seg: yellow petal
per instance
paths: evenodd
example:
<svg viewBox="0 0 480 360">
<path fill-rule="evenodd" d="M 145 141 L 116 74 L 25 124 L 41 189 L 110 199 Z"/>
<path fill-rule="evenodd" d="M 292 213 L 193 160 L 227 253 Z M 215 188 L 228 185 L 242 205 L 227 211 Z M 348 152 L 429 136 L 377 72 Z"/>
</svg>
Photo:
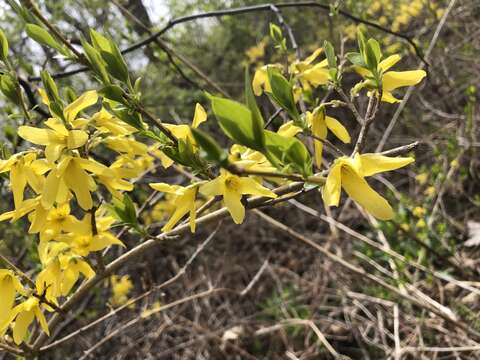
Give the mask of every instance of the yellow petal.
<svg viewBox="0 0 480 360">
<path fill-rule="evenodd" d="M 7 321 L 11 312 L 14 303 L 15 297 L 15 289 L 13 279 L 13 275 L 7 274 L 0 278 L 0 327 Z"/>
<path fill-rule="evenodd" d="M 165 154 L 163 151 L 159 150 L 154 154 L 160 159 L 162 166 L 166 169 L 170 167 L 170 166 L 174 164 L 174 160 L 173 160 L 166 155 Z"/>
<path fill-rule="evenodd" d="M 38 92 L 40 96 L 43 103 L 49 108 L 50 102 L 48 98 L 47 94 L 45 90 L 41 88 L 38 88 Z"/>
<path fill-rule="evenodd" d="M 390 103 L 395 103 L 400 102 L 400 100 L 394 97 L 391 92 L 384 90 L 383 89 L 382 96 L 382 101 Z"/>
<path fill-rule="evenodd" d="M 397 63 L 401 58 L 401 56 L 397 54 L 394 54 L 381 61 L 378 66 L 382 71 L 386 71 Z"/>
<path fill-rule="evenodd" d="M 245 215 L 245 209 L 241 201 L 242 196 L 239 192 L 233 191 L 227 189 L 225 192 L 223 197 L 224 203 L 232 217 L 234 222 L 237 224 L 241 224 L 243 222 Z"/>
<path fill-rule="evenodd" d="M 86 108 L 92 106 L 97 102 L 98 98 L 97 92 L 95 90 L 91 90 L 86 92 L 69 105 L 65 107 L 64 112 L 65 117 L 68 122 L 72 122 L 75 118 L 77 114 Z"/>
<path fill-rule="evenodd" d="M 166 224 L 162 227 L 162 231 L 165 232 L 170 231 L 183 217 L 183 216 L 189 212 L 189 208 L 185 206 L 180 206 L 178 207 L 177 207 L 172 215 Z"/>
<path fill-rule="evenodd" d="M 17 166 L 12 166 L 10 173 L 10 177 L 11 187 L 13 192 L 14 202 L 15 208 L 18 209 L 21 205 L 23 201 L 24 195 L 24 191 L 27 182 L 25 174 L 22 170 L 24 170 L 20 166 L 16 165 Z"/>
<path fill-rule="evenodd" d="M 90 246 L 89 250 L 92 251 L 97 251 L 102 250 L 111 245 L 119 245 L 123 247 L 125 247 L 125 245 L 116 237 L 110 233 L 108 232 L 103 232 L 93 237 L 93 240 Z"/>
<path fill-rule="evenodd" d="M 308 70 L 305 71 L 301 76 L 301 78 L 309 82 L 314 87 L 327 84 L 329 79 L 329 74 L 328 70 L 323 67 L 319 66 L 321 64 L 317 64 L 312 68 Z"/>
<path fill-rule="evenodd" d="M 326 206 L 338 206 L 340 198 L 342 181 L 342 165 L 339 161 L 339 163 L 333 165 L 329 172 L 325 185 L 322 189 L 322 195 L 324 202 Z"/>
<path fill-rule="evenodd" d="M 325 115 L 324 111 L 320 110 L 318 111 L 314 111 L 313 113 L 307 112 L 307 114 L 306 118 L 311 127 L 311 130 L 314 136 L 320 139 L 325 139 L 327 136 L 327 128 L 325 122 Z"/>
<path fill-rule="evenodd" d="M 51 162 L 55 162 L 60 156 L 63 150 L 66 146 L 63 144 L 51 143 L 53 144 L 48 144 L 45 149 L 45 155 L 48 161 Z"/>
<path fill-rule="evenodd" d="M 88 138 L 88 134 L 85 132 L 81 130 L 70 130 L 68 134 L 67 141 L 67 145 L 69 149 L 74 149 L 78 148 L 82 146 L 87 142 Z"/>
<path fill-rule="evenodd" d="M 78 203 L 81 208 L 85 210 L 89 210 L 93 205 L 92 198 L 89 189 L 90 176 L 81 168 L 76 164 L 78 163 L 72 161 L 70 165 L 64 174 L 64 179 L 66 184 L 75 194 Z"/>
<path fill-rule="evenodd" d="M 360 177 L 352 170 L 345 166 L 342 170 L 342 186 L 348 195 L 360 205 L 365 208 L 365 210 L 375 217 L 382 220 L 388 220 L 393 218 L 394 214 L 393 210 L 387 201 L 368 185 L 364 178 Z"/>
<path fill-rule="evenodd" d="M 280 127 L 277 132 L 280 135 L 290 138 L 303 131 L 302 130 L 302 129 L 294 124 L 293 121 L 289 121 L 280 126 Z"/>
<path fill-rule="evenodd" d="M 222 175 L 218 177 L 205 183 L 200 186 L 199 191 L 203 194 L 207 196 L 214 196 L 221 195 L 223 191 L 222 183 L 223 181 Z"/>
<path fill-rule="evenodd" d="M 41 327 L 44 332 L 48 335 L 50 335 L 48 325 L 44 315 L 38 306 L 35 309 L 34 307 L 34 312 L 35 316 Z"/>
<path fill-rule="evenodd" d="M 318 48 L 309 56 L 303 61 L 304 63 L 309 64 L 313 62 L 323 51 L 323 48 Z"/>
<path fill-rule="evenodd" d="M 47 145 L 53 142 L 58 142 L 61 140 L 52 130 L 44 129 L 37 128 L 28 126 L 20 126 L 18 129 L 18 135 L 24 139 L 32 143 L 39 145 Z"/>
<path fill-rule="evenodd" d="M 242 194 L 246 194 L 263 196 L 272 198 L 276 198 L 278 194 L 276 194 L 267 188 L 263 186 L 256 181 L 252 178 L 248 177 L 241 177 L 243 178 L 239 178 L 240 184 L 240 188 L 237 190 Z"/>
<path fill-rule="evenodd" d="M 204 108 L 203 108 L 201 104 L 197 103 L 195 109 L 194 117 L 192 122 L 192 126 L 193 128 L 197 128 L 199 125 L 207 120 L 207 114 Z"/>
<path fill-rule="evenodd" d="M 81 158 L 75 158 L 75 162 L 82 168 L 92 173 L 100 176 L 115 177 L 115 173 L 113 170 L 106 166 L 90 158 L 89 159 Z"/>
<path fill-rule="evenodd" d="M 350 143 L 351 139 L 349 134 L 346 128 L 336 119 L 332 117 L 326 115 L 325 119 L 325 123 L 328 128 L 333 132 L 338 139 L 345 143 Z"/>
<path fill-rule="evenodd" d="M 384 156 L 379 154 L 371 153 L 367 153 L 360 155 L 359 154 L 361 162 L 361 170 L 363 176 L 370 176 L 382 172 L 394 170 L 405 166 L 415 161 L 413 157 L 392 157 Z"/>
<path fill-rule="evenodd" d="M 403 71 L 399 72 L 391 71 L 385 73 L 382 78 L 383 89 L 388 92 L 404 86 L 410 86 L 418 84 L 426 76 L 426 72 L 423 70 L 414 70 L 410 71 Z"/>
<path fill-rule="evenodd" d="M 45 209 L 50 209 L 53 205 L 56 199 L 58 191 L 60 179 L 57 175 L 56 170 L 52 170 L 47 176 L 44 189 L 42 193 L 41 203 Z"/>
<path fill-rule="evenodd" d="M 371 77 L 372 75 L 372 73 L 367 69 L 363 67 L 358 66 L 354 66 L 353 69 L 360 75 L 365 78 L 366 77 Z"/>
<path fill-rule="evenodd" d="M 41 231 L 44 227 L 46 223 L 47 219 L 48 211 L 39 203 L 36 207 L 33 216 L 30 227 L 28 231 L 30 233 L 37 233 Z"/>
<path fill-rule="evenodd" d="M 67 296 L 70 292 L 72 288 L 77 281 L 79 277 L 79 275 L 78 271 L 75 271 L 71 266 L 63 271 L 63 280 L 61 286 L 61 295 L 63 296 Z"/>
<path fill-rule="evenodd" d="M 253 91 L 256 96 L 258 96 L 262 95 L 263 91 L 263 87 L 267 82 L 268 84 L 268 79 L 267 75 L 266 70 L 262 69 L 258 69 L 255 73 L 252 81 L 252 85 Z"/>
<path fill-rule="evenodd" d="M 77 262 L 76 266 L 81 273 L 88 279 L 93 278 L 91 277 L 95 276 L 95 271 L 84 261 L 77 261 Z"/>
<path fill-rule="evenodd" d="M 153 183 L 149 184 L 154 190 L 166 193 L 172 193 L 174 194 L 178 192 L 179 186 L 167 184 L 168 183 Z"/>
<path fill-rule="evenodd" d="M 321 168 L 322 164 L 322 163 L 323 143 L 320 141 L 316 139 L 314 139 L 314 143 L 315 159 L 315 164 L 317 168 Z"/>
<path fill-rule="evenodd" d="M 57 118 L 49 118 L 49 119 L 45 121 L 45 125 L 46 125 L 55 131 L 59 134 L 63 136 L 68 136 L 68 131 L 64 124 L 63 125 L 63 121 Z"/>
<path fill-rule="evenodd" d="M 34 311 L 22 311 L 17 315 L 13 329 L 13 334 L 14 342 L 18 345 L 23 342 L 26 336 L 28 329 L 34 318 Z"/>
</svg>

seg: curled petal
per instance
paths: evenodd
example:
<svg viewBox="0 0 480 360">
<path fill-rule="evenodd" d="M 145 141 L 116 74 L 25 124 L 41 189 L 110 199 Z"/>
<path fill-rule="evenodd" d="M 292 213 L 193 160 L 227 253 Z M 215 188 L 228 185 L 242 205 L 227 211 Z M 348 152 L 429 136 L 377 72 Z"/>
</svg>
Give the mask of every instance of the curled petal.
<svg viewBox="0 0 480 360">
<path fill-rule="evenodd" d="M 385 73 L 382 78 L 383 90 L 389 92 L 398 88 L 402 87 L 415 85 L 421 82 L 422 79 L 426 76 L 426 72 L 423 70 L 414 70 L 410 71 L 400 71 L 402 72 L 390 71 Z"/>
</svg>

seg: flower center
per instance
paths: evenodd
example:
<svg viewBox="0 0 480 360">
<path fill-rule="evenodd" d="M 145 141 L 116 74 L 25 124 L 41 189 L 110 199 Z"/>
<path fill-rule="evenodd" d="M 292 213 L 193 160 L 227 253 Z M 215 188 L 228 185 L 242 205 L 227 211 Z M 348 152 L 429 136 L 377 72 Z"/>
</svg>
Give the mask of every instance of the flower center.
<svg viewBox="0 0 480 360">
<path fill-rule="evenodd" d="M 234 176 L 228 176 L 225 180 L 225 186 L 229 189 L 234 191 L 238 191 L 240 187 L 240 182 L 238 178 Z"/>
</svg>

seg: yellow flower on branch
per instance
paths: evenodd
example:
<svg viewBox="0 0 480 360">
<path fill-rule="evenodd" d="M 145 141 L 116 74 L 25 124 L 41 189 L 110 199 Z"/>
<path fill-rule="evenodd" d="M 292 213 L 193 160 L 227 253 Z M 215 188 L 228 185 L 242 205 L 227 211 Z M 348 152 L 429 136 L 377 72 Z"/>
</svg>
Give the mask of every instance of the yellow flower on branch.
<svg viewBox="0 0 480 360">
<path fill-rule="evenodd" d="M 313 65 L 313 63 L 323 51 L 323 48 L 318 48 L 309 56 L 305 60 L 296 62 L 291 65 L 291 69 L 292 73 L 296 76 L 301 83 L 304 89 L 308 90 L 328 83 L 330 79 L 330 75 L 328 67 L 328 61 L 329 60 L 325 59 Z"/>
<path fill-rule="evenodd" d="M 49 336 L 49 331 L 47 322 L 43 313 L 40 307 L 40 302 L 38 298 L 31 296 L 26 300 L 22 303 L 16 306 L 12 311 L 12 313 L 8 322 L 9 323 L 15 320 L 13 327 L 13 336 L 14 342 L 18 345 L 24 341 L 29 327 L 35 318 L 36 318 L 44 332 Z"/>
<path fill-rule="evenodd" d="M 54 162 L 59 158 L 63 150 L 67 148 L 68 150 L 76 149 L 84 145 L 88 139 L 88 134 L 82 130 L 68 130 L 60 119 L 55 118 L 51 118 L 44 122 L 51 129 L 45 129 L 28 126 L 20 126 L 18 130 L 18 135 L 24 139 L 34 144 L 45 146 L 45 156 L 49 162 Z"/>
<path fill-rule="evenodd" d="M 81 256 L 86 256 L 91 252 L 100 251 L 111 245 L 117 245 L 124 246 L 121 240 L 120 240 L 109 231 L 108 231 L 115 221 L 114 217 L 106 216 L 97 216 L 95 221 L 96 231 L 96 235 L 94 232 L 92 219 L 92 215 L 89 213 L 84 216 L 83 220 L 77 220 L 77 225 L 75 231 L 70 233 L 58 236 L 55 240 L 68 244 L 75 253 Z"/>
<path fill-rule="evenodd" d="M 44 268 L 38 275 L 36 281 L 36 293 L 45 295 L 45 298 L 56 305 L 58 296 L 67 296 L 79 278 L 82 273 L 87 279 L 93 277 L 95 273 L 88 263 L 79 256 L 72 253 L 69 246 L 64 243 L 51 242 L 45 245 L 39 247 L 40 254 Z"/>
<path fill-rule="evenodd" d="M 110 278 L 112 286 L 112 294 L 111 301 L 113 306 L 119 306 L 125 304 L 128 300 L 128 295 L 133 287 L 133 284 L 128 274 L 121 277 L 117 276 L 118 275 L 114 275 Z"/>
<path fill-rule="evenodd" d="M 272 166 L 268 160 L 263 154 L 259 152 L 238 144 L 233 144 L 230 150 L 229 161 L 247 170 L 258 171 L 271 172 L 276 171 L 276 168 Z M 302 129 L 298 128 L 300 131 Z"/>
<path fill-rule="evenodd" d="M 44 186 L 44 179 L 32 164 L 36 160 L 37 154 L 33 152 L 28 152 L 23 154 L 22 153 L 13 155 L 7 160 L 0 160 L 0 173 L 10 171 L 10 184 L 13 194 L 15 208 L 20 208 L 24 198 L 24 192 L 27 184 L 38 194 Z"/>
<path fill-rule="evenodd" d="M 15 300 L 16 294 L 19 293 L 26 296 L 26 291 L 13 271 L 5 269 L 0 269 L 0 334 L 1 330 L 7 322 L 11 314 Z"/>
<path fill-rule="evenodd" d="M 382 94 L 382 101 L 390 103 L 400 102 L 401 101 L 393 96 L 392 91 L 402 87 L 417 85 L 426 76 L 426 72 L 423 70 L 397 71 L 387 71 L 401 59 L 400 55 L 394 54 L 381 61 L 378 65 L 378 72 L 381 76 Z M 365 84 L 374 77 L 371 71 L 363 67 L 355 66 L 354 69 L 366 80 Z"/>
<path fill-rule="evenodd" d="M 91 120 L 93 121 L 95 128 L 99 131 L 103 133 L 110 133 L 116 136 L 122 136 L 129 135 L 137 131 L 135 128 L 127 124 L 119 119 L 115 117 L 106 110 L 102 108 L 101 110 L 93 115 Z"/>
<path fill-rule="evenodd" d="M 72 215 L 70 215 L 70 206 L 68 202 L 66 202 L 43 212 L 39 215 L 35 214 L 35 218 L 32 219 L 29 233 L 40 233 L 40 242 L 48 241 L 54 238 L 63 232 L 70 232 L 74 230 L 77 219 Z"/>
<path fill-rule="evenodd" d="M 55 202 L 61 204 L 65 203 L 68 197 L 69 190 L 72 190 L 76 197 L 78 203 L 81 208 L 85 210 L 90 210 L 93 204 L 91 192 L 96 190 L 96 184 L 92 176 L 87 173 L 87 171 L 93 174 L 101 176 L 115 178 L 115 173 L 111 169 L 100 163 L 92 159 L 86 159 L 74 156 L 67 155 L 62 158 L 58 165 L 53 167 L 46 178 L 45 187 L 42 193 L 42 204 L 46 209 L 50 209 Z"/>
<path fill-rule="evenodd" d="M 283 66 L 280 64 L 268 64 L 270 65 L 265 65 L 261 67 L 256 70 L 252 82 L 252 88 L 255 95 L 258 96 L 262 95 L 263 91 L 267 92 L 271 92 L 271 87 L 268 78 L 268 68 L 275 68 L 283 71 Z"/>
<path fill-rule="evenodd" d="M 365 177 L 371 176 L 383 172 L 397 169 L 407 165 L 415 160 L 410 157 L 389 157 L 374 153 L 361 155 L 357 153 L 354 157 L 343 157 L 336 159 L 329 172 L 325 185 L 322 189 L 322 195 L 326 206 L 338 206 L 342 187 L 347 194 L 368 212 L 377 218 L 383 220 L 391 219 L 394 215 L 393 210 L 387 201 L 366 183 Z"/>
<path fill-rule="evenodd" d="M 243 222 L 245 215 L 245 209 L 241 201 L 243 195 L 258 195 L 272 198 L 276 198 L 277 196 L 274 192 L 264 187 L 252 178 L 248 177 L 242 177 L 234 175 L 224 170 L 221 170 L 220 176 L 200 186 L 200 192 L 207 196 L 223 196 L 223 201 L 235 223 L 240 224 Z"/>
<path fill-rule="evenodd" d="M 195 232 L 196 206 L 196 197 L 198 189 L 198 184 L 195 184 L 185 187 L 177 185 L 171 185 L 164 183 L 152 183 L 150 185 L 154 190 L 174 195 L 171 201 L 175 206 L 175 210 L 169 220 L 162 228 L 163 232 L 169 231 L 187 214 L 189 214 L 190 229 L 193 234 Z"/>
</svg>

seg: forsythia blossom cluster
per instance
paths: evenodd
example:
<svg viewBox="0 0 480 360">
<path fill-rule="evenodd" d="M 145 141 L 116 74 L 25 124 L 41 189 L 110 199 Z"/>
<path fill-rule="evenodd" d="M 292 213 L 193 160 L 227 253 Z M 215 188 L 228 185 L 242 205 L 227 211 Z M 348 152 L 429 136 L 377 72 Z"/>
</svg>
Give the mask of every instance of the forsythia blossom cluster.
<svg viewBox="0 0 480 360">
<path fill-rule="evenodd" d="M 104 207 L 94 208 L 93 196 L 102 184 L 114 197 L 119 197 L 121 192 L 133 190 L 132 180 L 150 167 L 154 159 L 148 154 L 149 150 L 147 146 L 135 140 L 133 136 L 135 129 L 116 118 L 103 108 L 92 115 L 79 116 L 86 110 L 98 102 L 98 94 L 94 91 L 88 91 L 63 108 L 63 112 L 47 119 L 42 126 L 22 126 L 17 130 L 20 137 L 37 146 L 0 161 L 0 172 L 9 172 L 14 209 L 0 215 L 0 220 L 16 221 L 26 215 L 30 222 L 29 233 L 39 235 L 38 254 L 41 264 L 41 269 L 36 278 L 34 288 L 26 288 L 19 276 L 10 270 L 0 270 L 0 293 L 3 301 L 0 307 L 0 333 L 4 334 L 11 324 L 15 343 L 19 344 L 25 339 L 28 329 L 34 318 L 38 320 L 43 330 L 49 332 L 43 311 L 52 311 L 59 298 L 68 296 L 80 277 L 90 278 L 96 275 L 88 259 L 88 254 L 100 251 L 111 245 L 123 245 L 110 229 L 115 219 L 108 215 Z M 95 160 L 92 151 L 105 147 L 117 153 L 116 158 L 109 166 Z M 44 91 L 40 91 L 45 105 L 50 106 L 49 98 Z"/>
<path fill-rule="evenodd" d="M 29 219 L 29 234 L 38 234 L 39 271 L 33 279 L 15 269 L 0 269 L 0 337 L 12 334 L 14 343 L 18 345 L 27 339 L 31 324 L 36 320 L 45 333 L 49 333 L 45 312 L 57 311 L 62 299 L 69 296 L 82 278 L 90 279 L 103 269 L 101 252 L 113 245 L 125 246 L 112 229 L 116 220 L 143 235 L 151 235 L 148 228 L 138 222 L 136 210 L 126 192 L 133 191 L 135 182 L 159 163 L 166 169 L 174 166 L 192 168 L 197 176 L 187 183 L 150 182 L 149 187 L 165 195 L 153 209 L 162 219 L 162 232 L 169 232 L 187 217 L 190 231 L 195 233 L 198 213 L 209 209 L 198 206 L 204 201 L 221 202 L 237 225 L 245 220 L 245 196 L 252 195 L 271 203 L 279 195 L 272 189 L 274 185 L 289 186 L 294 180 L 308 188 L 315 187 L 321 193 L 326 206 L 339 206 L 342 189 L 371 215 L 384 221 L 395 215 L 389 203 L 368 184 L 367 177 L 406 166 L 415 160 L 409 157 L 391 157 L 373 153 L 363 153 L 356 145 L 351 155 L 342 154 L 329 159 L 324 156 L 324 147 L 339 139 L 343 147 L 352 143 L 352 137 L 343 122 L 332 116 L 332 108 L 345 105 L 340 99 L 322 103 L 315 92 L 326 87 L 339 91 L 343 69 L 339 66 L 331 45 L 327 43 L 304 59 L 297 59 L 289 65 L 271 64 L 260 66 L 251 81 L 247 71 L 245 104 L 207 94 L 220 129 L 233 143 L 227 151 L 199 127 L 207 121 L 207 111 L 197 103 L 190 125 L 154 122 L 160 132 L 150 130 L 142 116 L 147 112 L 140 105 L 140 95 L 132 84 L 121 54 L 111 41 L 94 32 L 91 45 L 83 43 L 92 70 L 108 84 L 100 91 L 90 90 L 77 97 L 67 106 L 60 98 L 55 84 L 49 75 L 42 74 L 44 88 L 38 91 L 52 115 L 40 124 L 19 126 L 17 135 L 27 143 L 20 151 L 0 161 L 0 173 L 8 174 L 14 208 L 0 215 L 0 221 Z M 359 53 L 346 54 L 351 65 L 348 69 L 362 77 L 351 91 L 352 99 L 365 89 L 370 101 L 394 103 L 400 101 L 392 94 L 399 88 L 418 84 L 426 75 L 423 70 L 397 71 L 390 70 L 400 59 L 399 54 L 384 58 L 376 41 L 359 36 Z M 274 130 L 268 130 L 255 98 L 264 94 L 279 107 L 284 122 Z M 113 288 L 112 304 L 119 305 L 126 303 L 133 285 L 128 275 L 121 278 L 113 275 L 111 281 Z M 273 27 L 271 33 L 279 49 L 286 49 L 280 30 Z M 112 76 L 124 87 L 110 83 Z M 100 61 L 100 54 L 111 55 Z M 147 222 L 159 220 L 151 217 Z"/>
</svg>

